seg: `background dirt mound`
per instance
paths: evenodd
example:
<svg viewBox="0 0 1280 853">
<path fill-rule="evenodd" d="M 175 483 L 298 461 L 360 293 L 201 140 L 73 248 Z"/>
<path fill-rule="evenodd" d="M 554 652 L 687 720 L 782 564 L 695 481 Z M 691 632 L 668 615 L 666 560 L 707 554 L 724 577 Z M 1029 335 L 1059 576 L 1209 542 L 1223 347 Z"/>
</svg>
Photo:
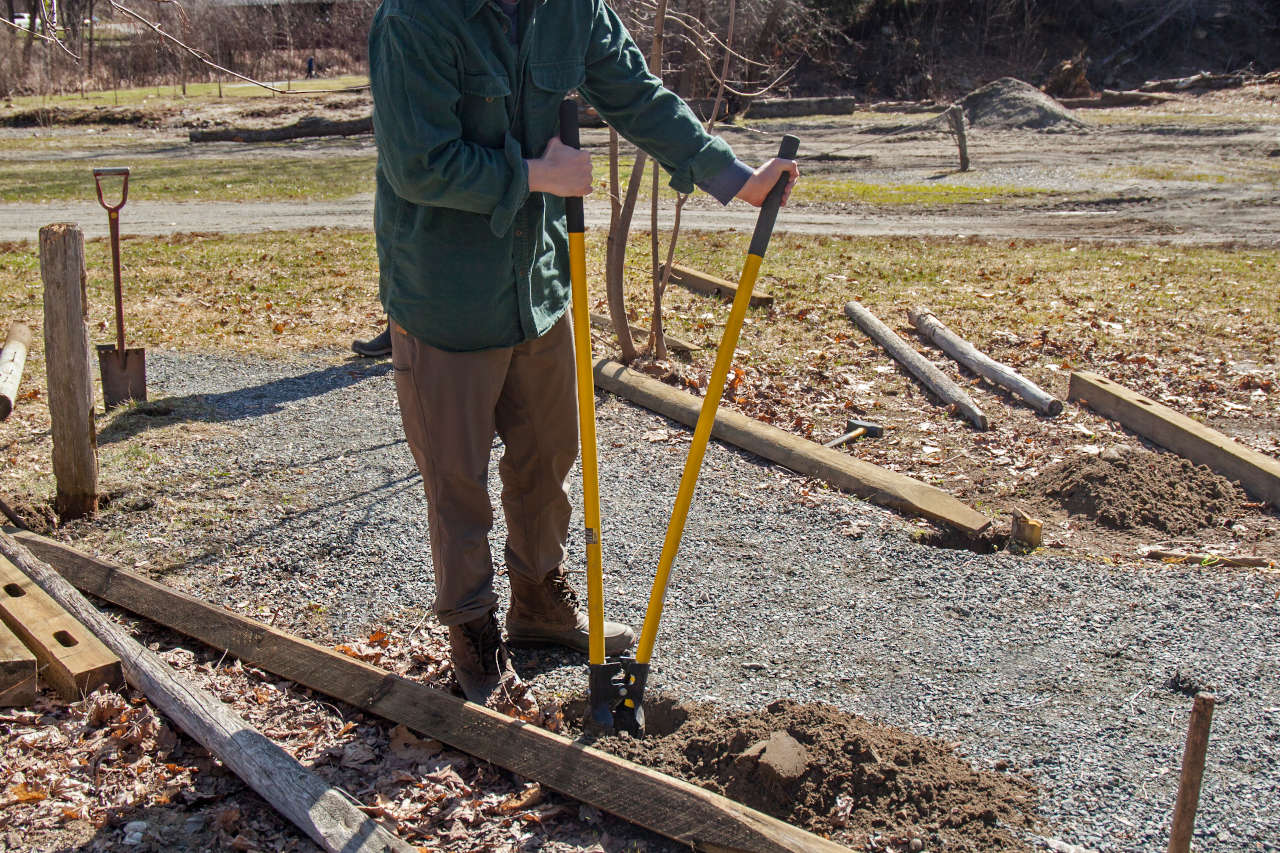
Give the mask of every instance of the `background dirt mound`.
<svg viewBox="0 0 1280 853">
<path fill-rule="evenodd" d="M 1005 826 L 1030 826 L 1035 790 L 1020 778 L 975 769 L 942 743 L 869 722 L 828 706 L 780 700 L 759 711 L 727 715 L 705 706 L 658 707 L 646 702 L 650 735 L 640 741 L 623 734 L 597 740 L 593 745 L 716 791 L 752 807 L 860 849 L 872 835 L 881 835 L 878 849 L 911 850 L 913 838 L 921 843 L 914 849 L 983 850 L 1024 849 Z"/>
<path fill-rule="evenodd" d="M 1233 518 L 1243 511 L 1246 498 L 1240 487 L 1205 467 L 1168 453 L 1107 453 L 1100 457 L 1069 458 L 1046 469 L 1041 480 L 1045 494 L 1056 500 L 1070 513 L 1090 517 L 1107 526 L 1123 530 L 1145 527 L 1174 534 L 1184 534 L 1221 524 L 1224 518 Z"/>
<path fill-rule="evenodd" d="M 971 126 L 996 129 L 1051 129 L 1065 131 L 1080 129 L 1087 126 L 1053 98 L 1030 85 L 1014 78 L 1004 77 L 975 90 L 959 101 Z"/>
</svg>

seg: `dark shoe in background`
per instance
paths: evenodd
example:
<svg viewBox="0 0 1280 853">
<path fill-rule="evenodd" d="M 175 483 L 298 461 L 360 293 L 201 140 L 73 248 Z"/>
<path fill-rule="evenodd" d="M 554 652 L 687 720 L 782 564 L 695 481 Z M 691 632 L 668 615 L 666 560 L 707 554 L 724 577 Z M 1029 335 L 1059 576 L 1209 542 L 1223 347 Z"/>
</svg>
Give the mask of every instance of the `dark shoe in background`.
<svg viewBox="0 0 1280 853">
<path fill-rule="evenodd" d="M 351 348 L 353 352 L 362 357 L 371 358 L 382 358 L 389 357 L 392 352 L 389 324 L 380 334 L 368 341 L 357 340 L 353 341 Z"/>
<path fill-rule="evenodd" d="M 483 617 L 463 624 L 449 627 L 451 658 L 455 677 L 465 697 L 470 701 L 497 709 L 513 704 L 515 695 L 521 691 L 522 684 L 513 667 L 495 614 L 491 612 Z"/>
<path fill-rule="evenodd" d="M 563 568 L 556 568 L 540 582 L 535 582 L 509 571 L 511 590 L 511 605 L 505 618 L 510 644 L 523 646 L 560 645 L 584 653 L 589 651 L 588 616 L 579 609 L 578 599 Z M 605 652 L 609 655 L 620 655 L 634 644 L 636 638 L 631 628 L 624 624 L 604 621 Z"/>
</svg>

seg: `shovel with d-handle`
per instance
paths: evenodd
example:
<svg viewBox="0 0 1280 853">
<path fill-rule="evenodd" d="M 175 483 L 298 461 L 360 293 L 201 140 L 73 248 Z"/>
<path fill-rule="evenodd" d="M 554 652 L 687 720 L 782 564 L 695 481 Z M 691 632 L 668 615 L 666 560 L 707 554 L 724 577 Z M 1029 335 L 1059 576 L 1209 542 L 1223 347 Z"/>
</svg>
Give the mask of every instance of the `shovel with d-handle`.
<svg viewBox="0 0 1280 853">
<path fill-rule="evenodd" d="M 127 200 L 130 169 L 126 167 L 106 167 L 93 169 L 98 201 L 108 213 L 113 266 L 117 340 L 116 345 L 101 344 L 96 347 L 99 359 L 105 409 L 109 410 L 129 400 L 146 401 L 145 351 L 141 348 L 125 349 L 125 343 L 119 238 L 119 212 Z M 120 201 L 112 206 L 104 198 L 102 182 L 103 177 L 122 177 Z"/>
<path fill-rule="evenodd" d="M 643 696 L 672 567 L 678 551 L 701 466 L 749 302 L 790 176 L 784 174 L 778 180 L 762 205 L 735 296 L 721 341 L 686 461 L 665 539 L 644 622 L 634 658 L 618 658 L 599 668 L 599 684 L 593 667 L 590 713 L 593 721 L 603 725 L 608 718 L 614 727 L 638 735 L 644 732 Z M 799 143 L 798 137 L 785 135 L 777 157 L 790 160 L 795 158 Z"/>
<path fill-rule="evenodd" d="M 605 665 L 603 601 L 603 574 L 600 523 L 599 492 L 590 324 L 586 282 L 584 209 L 582 197 L 566 197 L 565 203 L 570 265 L 572 326 L 574 341 L 582 467 L 585 537 L 587 556 L 587 583 L 590 681 L 594 690 L 598 670 Z M 561 103 L 559 115 L 561 142 L 572 148 L 579 148 L 578 105 L 567 99 Z M 612 728 L 612 716 L 609 712 L 608 727 Z"/>
</svg>

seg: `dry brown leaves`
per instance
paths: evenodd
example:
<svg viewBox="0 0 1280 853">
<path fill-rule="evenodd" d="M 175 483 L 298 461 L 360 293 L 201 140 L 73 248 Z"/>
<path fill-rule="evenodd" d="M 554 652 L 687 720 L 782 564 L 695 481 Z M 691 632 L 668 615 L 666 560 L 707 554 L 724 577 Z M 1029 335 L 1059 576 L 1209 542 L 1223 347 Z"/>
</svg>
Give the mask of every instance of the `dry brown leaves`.
<svg viewBox="0 0 1280 853">
<path fill-rule="evenodd" d="M 149 645 L 180 674 L 221 699 L 231 709 L 333 785 L 354 795 L 363 809 L 405 839 L 431 850 L 515 850 L 526 844 L 553 842 L 558 833 L 577 831 L 578 806 L 406 728 L 330 702 L 294 684 L 206 649 L 194 650 L 151 635 Z M 55 830 L 69 821 L 86 821 L 101 836 L 137 819 L 140 810 L 164 807 L 194 814 L 204 812 L 195 844 L 249 851 L 287 849 L 307 842 L 223 769 L 218 761 L 179 732 L 138 692 L 101 690 L 78 702 L 64 705 L 45 690 L 37 706 L 0 715 L 4 746 L 0 759 L 0 830 L 18 826 L 24 833 Z M 381 630 L 338 647 L 345 653 L 447 690 L 451 680 L 445 639 L 437 625 L 402 638 Z M 557 730 L 564 727 L 564 708 L 558 701 L 543 699 L 540 709 L 530 696 L 532 710 L 515 715 Z"/>
</svg>

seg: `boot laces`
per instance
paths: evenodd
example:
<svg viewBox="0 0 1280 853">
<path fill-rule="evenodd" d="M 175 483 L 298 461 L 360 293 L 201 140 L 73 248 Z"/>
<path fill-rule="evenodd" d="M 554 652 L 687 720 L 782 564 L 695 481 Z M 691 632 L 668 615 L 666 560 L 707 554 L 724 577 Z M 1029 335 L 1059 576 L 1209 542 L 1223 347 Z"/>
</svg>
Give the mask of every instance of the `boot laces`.
<svg viewBox="0 0 1280 853">
<path fill-rule="evenodd" d="M 495 616 L 491 614 L 477 630 L 464 626 L 464 635 L 474 651 L 476 657 L 481 663 L 486 674 L 498 674 L 503 670 L 502 661 L 503 650 L 501 631 Z"/>
<path fill-rule="evenodd" d="M 567 572 L 550 575 L 549 582 L 551 587 L 559 599 L 575 610 L 579 608 L 579 600 L 576 592 L 570 583 Z"/>
</svg>

